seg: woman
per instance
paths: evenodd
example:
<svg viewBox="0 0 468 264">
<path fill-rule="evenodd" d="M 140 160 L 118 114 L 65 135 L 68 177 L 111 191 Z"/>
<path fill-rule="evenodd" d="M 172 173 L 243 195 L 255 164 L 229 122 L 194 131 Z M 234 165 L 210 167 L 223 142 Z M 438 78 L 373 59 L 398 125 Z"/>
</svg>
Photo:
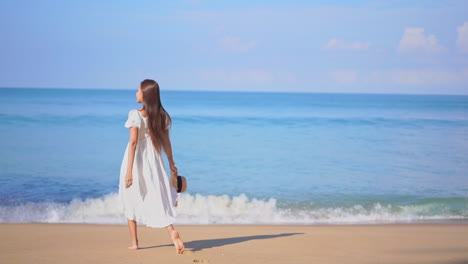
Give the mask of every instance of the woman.
<svg viewBox="0 0 468 264">
<path fill-rule="evenodd" d="M 119 198 L 128 222 L 132 244 L 128 249 L 138 249 L 137 226 L 137 221 L 153 228 L 166 228 L 174 244 L 177 253 L 182 254 L 184 250 L 184 245 L 178 233 L 172 225 L 177 215 L 176 209 L 178 196 L 177 191 L 172 183 L 176 182 L 177 169 L 173 160 L 169 132 L 172 123 L 169 115 L 161 104 L 159 85 L 155 80 L 145 79 L 140 85 L 136 93 L 137 102 L 143 104 L 143 108 L 130 110 L 124 126 L 129 128 L 130 138 L 125 151 L 120 171 L 119 192 Z M 163 150 L 166 154 L 171 168 L 171 182 L 169 182 L 161 154 Z"/>
</svg>

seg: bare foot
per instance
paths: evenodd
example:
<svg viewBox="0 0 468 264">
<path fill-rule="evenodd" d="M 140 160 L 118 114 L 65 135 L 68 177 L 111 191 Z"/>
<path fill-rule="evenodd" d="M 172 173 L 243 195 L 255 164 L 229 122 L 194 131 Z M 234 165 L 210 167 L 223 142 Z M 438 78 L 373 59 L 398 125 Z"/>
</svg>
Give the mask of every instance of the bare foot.
<svg viewBox="0 0 468 264">
<path fill-rule="evenodd" d="M 183 242 L 180 238 L 179 234 L 176 230 L 172 230 L 171 233 L 171 237 L 175 246 L 177 254 L 183 254 L 185 248 Z"/>
<path fill-rule="evenodd" d="M 138 241 L 137 239 L 136 243 L 132 243 L 133 245 L 127 248 L 129 249 L 136 250 L 140 249 L 138 247 Z"/>
</svg>

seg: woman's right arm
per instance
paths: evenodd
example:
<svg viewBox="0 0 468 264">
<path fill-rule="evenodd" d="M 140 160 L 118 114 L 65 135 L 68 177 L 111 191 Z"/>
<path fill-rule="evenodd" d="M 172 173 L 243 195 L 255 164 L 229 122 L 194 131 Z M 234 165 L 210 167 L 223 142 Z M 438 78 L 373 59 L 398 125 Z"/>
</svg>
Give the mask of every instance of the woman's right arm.
<svg viewBox="0 0 468 264">
<path fill-rule="evenodd" d="M 163 145 L 169 163 L 172 171 L 174 173 L 177 175 L 177 168 L 175 167 L 175 163 L 173 159 L 172 147 L 169 134 L 169 130 L 166 130 L 164 135 L 165 137 L 165 139 Z"/>
<path fill-rule="evenodd" d="M 138 138 L 138 130 L 140 130 L 136 127 L 132 127 L 129 129 L 130 135 L 129 145 L 128 154 L 128 160 L 126 176 L 126 183 L 127 188 L 132 184 L 133 176 L 132 172 L 137 144 Z"/>
</svg>

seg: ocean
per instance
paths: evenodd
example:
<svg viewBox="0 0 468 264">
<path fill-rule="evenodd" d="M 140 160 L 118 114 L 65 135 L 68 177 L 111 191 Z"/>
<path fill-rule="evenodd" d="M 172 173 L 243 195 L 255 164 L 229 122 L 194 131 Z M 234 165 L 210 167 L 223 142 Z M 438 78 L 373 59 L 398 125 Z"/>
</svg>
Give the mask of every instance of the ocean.
<svg viewBox="0 0 468 264">
<path fill-rule="evenodd" d="M 162 89 L 162 104 L 172 117 L 171 139 L 174 159 L 179 173 L 188 179 L 188 191 L 180 195 L 176 225 L 199 224 L 367 224 L 457 222 L 468 223 L 468 96 L 447 95 L 362 94 L 172 91 Z M 117 194 L 120 167 L 130 132 L 124 126 L 129 110 L 142 107 L 136 100 L 136 90 L 53 89 L 0 88 L 0 223 L 65 223 L 128 224 L 119 208 Z M 169 168 L 165 155 L 165 166 Z"/>
</svg>

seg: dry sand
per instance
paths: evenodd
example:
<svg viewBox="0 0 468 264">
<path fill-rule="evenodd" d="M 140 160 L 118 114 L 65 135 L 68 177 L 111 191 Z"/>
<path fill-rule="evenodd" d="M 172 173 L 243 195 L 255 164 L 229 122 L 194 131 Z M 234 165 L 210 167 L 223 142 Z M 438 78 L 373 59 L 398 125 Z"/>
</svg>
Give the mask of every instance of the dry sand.
<svg viewBox="0 0 468 264">
<path fill-rule="evenodd" d="M 129 250 L 130 242 L 128 226 L 124 225 L 66 224 L 13 224 L 5 223 L 0 225 L 0 264 L 29 263 L 65 263 L 69 264 L 82 263 L 172 263 L 308 263 L 446 263 L 455 264 L 468 263 L 468 225 L 458 224 L 415 224 L 381 225 L 311 225 L 307 226 L 271 225 L 175 225 L 187 247 L 184 255 L 177 255 L 166 229 L 150 228 L 143 225 L 138 226 L 140 250 Z"/>
</svg>

